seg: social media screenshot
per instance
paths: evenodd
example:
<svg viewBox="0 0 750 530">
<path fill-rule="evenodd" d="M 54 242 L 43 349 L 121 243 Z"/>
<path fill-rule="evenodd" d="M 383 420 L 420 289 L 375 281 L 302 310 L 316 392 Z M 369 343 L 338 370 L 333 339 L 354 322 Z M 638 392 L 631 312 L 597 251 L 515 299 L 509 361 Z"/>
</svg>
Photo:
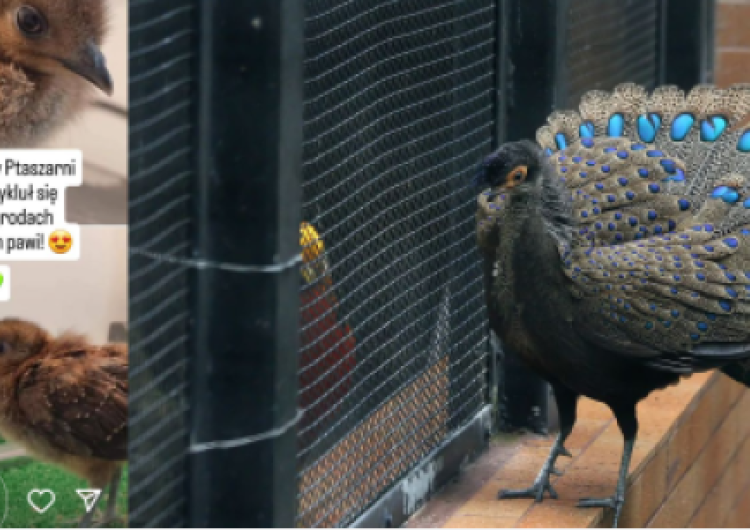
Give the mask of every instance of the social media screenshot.
<svg viewBox="0 0 750 530">
<path fill-rule="evenodd" d="M 0 35 L 0 527 L 127 527 L 128 461 L 127 230 L 127 2 L 117 0 L 45 1 L 0 3 L 3 28 Z"/>
<path fill-rule="evenodd" d="M 750 0 L 0 0 L 0 528 L 192 528 L 750 527 L 750 150 Z"/>
</svg>

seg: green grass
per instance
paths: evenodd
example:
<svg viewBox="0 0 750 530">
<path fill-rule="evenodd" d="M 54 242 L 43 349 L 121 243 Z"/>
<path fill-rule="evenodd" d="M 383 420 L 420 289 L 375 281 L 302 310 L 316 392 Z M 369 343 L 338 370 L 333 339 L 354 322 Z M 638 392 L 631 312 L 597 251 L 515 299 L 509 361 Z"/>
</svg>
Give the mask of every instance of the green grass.
<svg viewBox="0 0 750 530">
<path fill-rule="evenodd" d="M 19 528 L 30 527 L 75 527 L 84 513 L 84 503 L 75 490 L 88 487 L 86 482 L 54 466 L 37 462 L 25 457 L 19 457 L 0 461 L 0 474 L 7 488 L 9 503 L 7 514 L 2 526 Z M 43 514 L 39 514 L 28 505 L 27 494 L 31 489 L 51 489 L 55 494 L 55 503 Z M 125 468 L 118 494 L 118 519 L 106 526 L 113 527 L 127 527 L 127 506 L 128 474 Z M 95 522 L 102 515 L 106 506 L 107 491 L 105 490 L 99 503 L 99 516 L 95 517 Z M 0 518 L 4 500 L 0 494 Z"/>
</svg>

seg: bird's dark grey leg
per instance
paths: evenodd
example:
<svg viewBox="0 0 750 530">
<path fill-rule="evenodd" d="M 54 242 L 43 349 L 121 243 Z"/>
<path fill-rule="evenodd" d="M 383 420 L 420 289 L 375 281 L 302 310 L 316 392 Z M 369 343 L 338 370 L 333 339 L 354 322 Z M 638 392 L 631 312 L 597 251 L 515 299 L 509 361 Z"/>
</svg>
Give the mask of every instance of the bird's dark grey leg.
<svg viewBox="0 0 750 530">
<path fill-rule="evenodd" d="M 560 420 L 560 431 L 547 458 L 533 484 L 530 488 L 518 490 L 501 490 L 498 494 L 498 499 L 527 498 L 532 498 L 541 503 L 545 492 L 549 493 L 550 497 L 556 499 L 558 495 L 550 483 L 550 474 L 562 474 L 554 468 L 557 457 L 561 455 L 570 457 L 571 455 L 564 446 L 565 441 L 572 431 L 576 418 L 576 408 L 578 395 L 556 384 L 554 389 Z"/>
<path fill-rule="evenodd" d="M 116 510 L 118 490 L 122 473 L 122 468 L 118 468 L 113 477 L 109 486 L 107 509 L 102 524 L 106 524 L 112 521 L 116 518 Z"/>
<path fill-rule="evenodd" d="M 603 498 L 589 498 L 579 499 L 578 507 L 600 507 L 611 508 L 615 511 L 613 524 L 613 528 L 617 528 L 619 519 L 624 505 L 625 497 L 625 491 L 629 467 L 637 432 L 637 420 L 635 414 L 635 408 L 631 407 L 629 411 L 618 411 L 613 408 L 619 425 L 624 436 L 624 448 L 615 493 L 613 497 Z"/>
</svg>

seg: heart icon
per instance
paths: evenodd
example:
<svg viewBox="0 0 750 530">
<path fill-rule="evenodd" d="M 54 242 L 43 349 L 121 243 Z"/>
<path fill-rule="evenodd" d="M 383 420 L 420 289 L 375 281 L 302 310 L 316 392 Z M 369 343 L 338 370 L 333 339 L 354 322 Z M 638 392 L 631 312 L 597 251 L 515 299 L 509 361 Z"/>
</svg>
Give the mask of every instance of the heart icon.
<svg viewBox="0 0 750 530">
<path fill-rule="evenodd" d="M 47 489 L 42 490 L 34 489 L 27 494 L 27 501 L 32 508 L 40 514 L 44 513 L 55 503 L 55 495 L 51 490 Z M 47 497 L 46 503 L 44 502 Z"/>
</svg>

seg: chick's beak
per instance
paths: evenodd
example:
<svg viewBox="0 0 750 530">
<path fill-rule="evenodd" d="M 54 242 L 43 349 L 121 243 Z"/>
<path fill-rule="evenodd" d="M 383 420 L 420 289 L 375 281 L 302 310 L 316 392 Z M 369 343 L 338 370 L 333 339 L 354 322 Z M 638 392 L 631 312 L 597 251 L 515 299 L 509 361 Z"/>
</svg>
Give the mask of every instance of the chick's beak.
<svg viewBox="0 0 750 530">
<path fill-rule="evenodd" d="M 85 47 L 72 59 L 62 59 L 62 64 L 71 71 L 79 75 L 90 82 L 108 95 L 111 95 L 113 91 L 113 82 L 106 65 L 106 60 L 98 46 L 91 41 L 88 41 Z"/>
</svg>

